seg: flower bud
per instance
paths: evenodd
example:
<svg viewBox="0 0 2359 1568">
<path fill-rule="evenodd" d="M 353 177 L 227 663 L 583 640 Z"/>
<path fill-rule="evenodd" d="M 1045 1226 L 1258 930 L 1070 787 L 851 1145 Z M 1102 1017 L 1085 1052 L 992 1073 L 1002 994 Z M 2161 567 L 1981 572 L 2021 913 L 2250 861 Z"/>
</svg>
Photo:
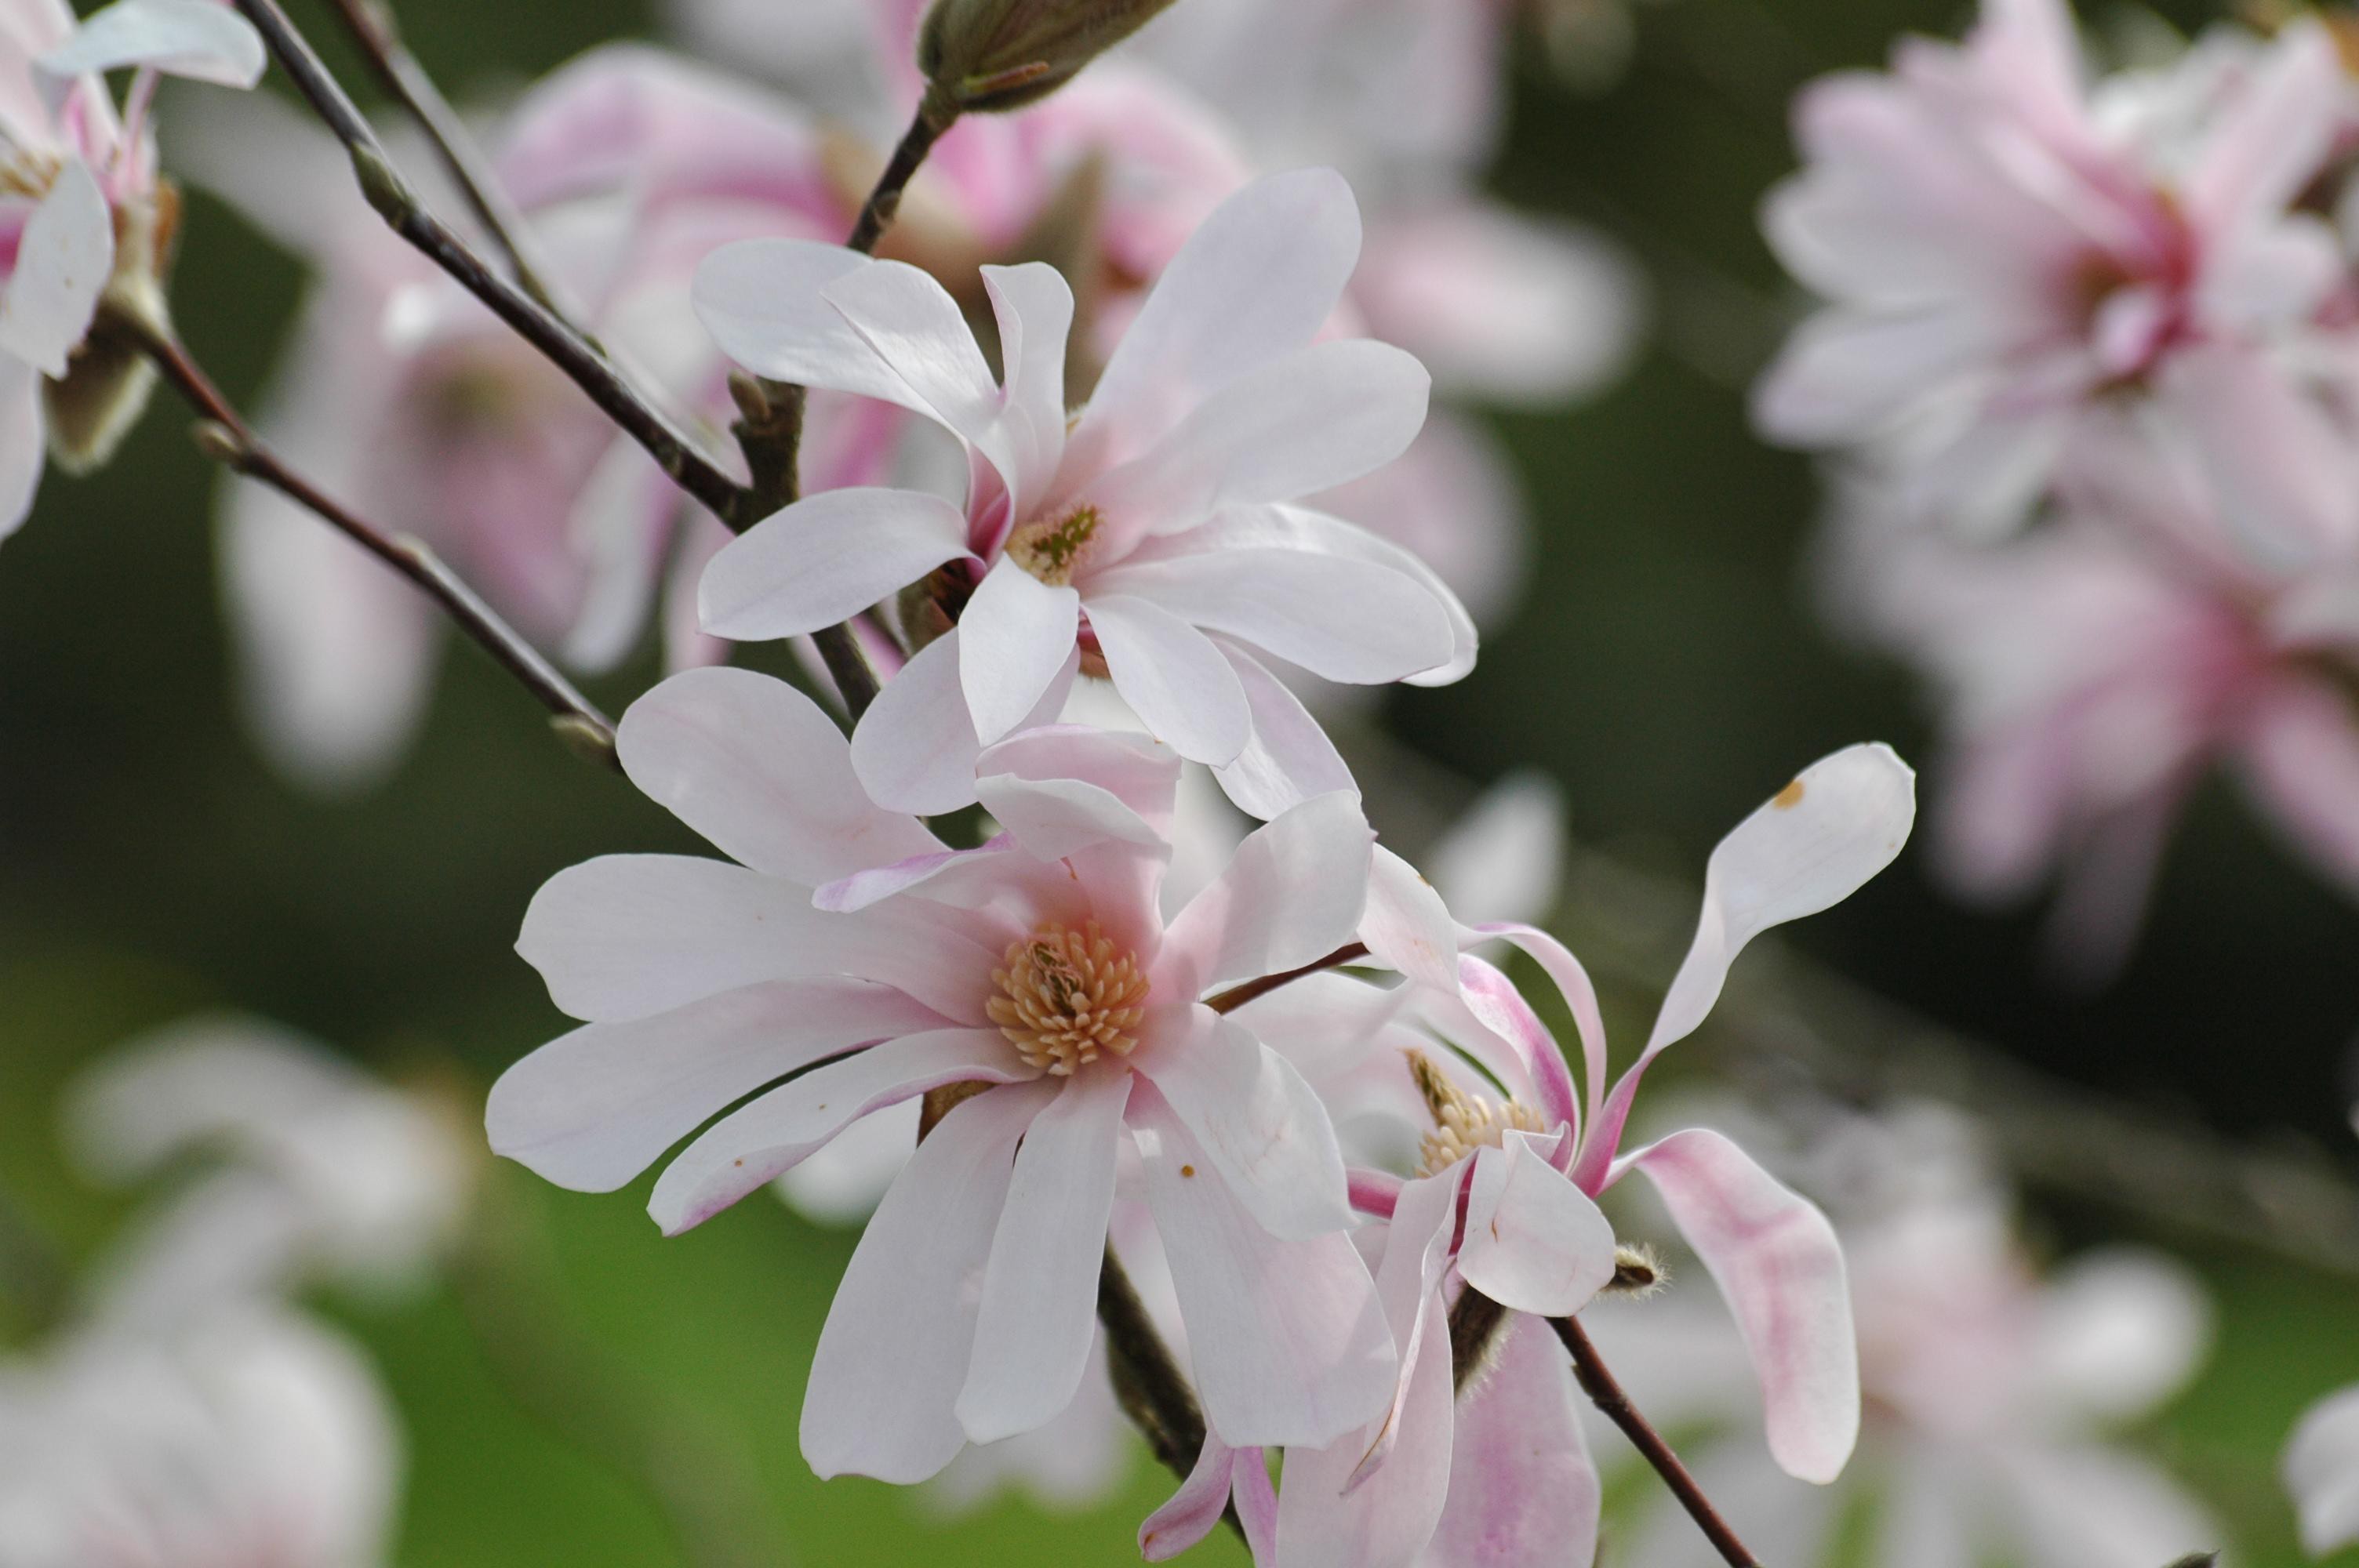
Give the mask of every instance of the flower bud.
<svg viewBox="0 0 2359 1568">
<path fill-rule="evenodd" d="M 1007 112 L 1036 102 L 1069 81 L 1100 53 L 1123 40 L 1170 4 L 1172 0 L 934 0 L 919 36 L 918 62 L 935 93 L 956 112 Z"/>
</svg>

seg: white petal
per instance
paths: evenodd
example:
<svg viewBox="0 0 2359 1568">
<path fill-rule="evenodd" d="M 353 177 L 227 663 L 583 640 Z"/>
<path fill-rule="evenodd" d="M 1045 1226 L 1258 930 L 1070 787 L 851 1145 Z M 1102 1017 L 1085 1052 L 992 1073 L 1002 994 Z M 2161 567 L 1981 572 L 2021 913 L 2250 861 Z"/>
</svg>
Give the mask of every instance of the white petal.
<svg viewBox="0 0 2359 1568">
<path fill-rule="evenodd" d="M 240 14 L 212 0 L 118 0 L 84 18 L 71 39 L 38 58 L 38 69 L 60 80 L 129 66 L 142 66 L 196 81 L 244 89 L 254 87 L 266 69 L 266 54 L 260 37 Z"/>
<path fill-rule="evenodd" d="M 920 407 L 986 457 L 1004 481 L 1014 486 L 1021 470 L 1001 409 L 1002 395 L 956 301 L 930 275 L 901 262 L 883 261 L 846 273 L 827 286 L 824 296 L 920 401 Z"/>
<path fill-rule="evenodd" d="M 1006 478 L 1014 496 L 1012 514 L 1024 517 L 1054 477 L 1063 454 L 1068 412 L 1065 393 L 1065 359 L 1075 304 L 1070 287 L 1054 268 L 1039 262 L 1011 267 L 985 265 L 981 272 L 993 306 L 1000 338 L 1006 436 L 1018 470 Z"/>
<path fill-rule="evenodd" d="M 981 751 L 961 682 L 960 632 L 955 628 L 925 647 L 885 685 L 852 735 L 851 759 L 862 786 L 880 806 L 929 816 L 951 812 L 974 800 L 976 758 Z"/>
<path fill-rule="evenodd" d="M 1357 792 L 1356 780 L 1317 719 L 1283 682 L 1240 647 L 1219 637 L 1211 639 L 1236 674 L 1251 715 L 1252 737 L 1234 761 L 1213 770 L 1221 789 L 1240 810 L 1265 821 L 1314 796 L 1338 791 Z"/>
<path fill-rule="evenodd" d="M 2299 1511 L 2303 1545 L 2317 1556 L 2359 1541 L 2359 1388 L 2352 1388 L 2325 1400 L 2306 1412 L 2294 1431 L 2282 1460 L 2282 1475 Z"/>
<path fill-rule="evenodd" d="M 1170 923 L 1165 952 L 1189 966 L 1193 989 L 1200 991 L 1290 970 L 1326 957 L 1352 941 L 1365 907 L 1375 842 L 1355 795 L 1337 793 L 1305 802 L 1248 835 L 1223 872 Z"/>
<path fill-rule="evenodd" d="M 1544 920 L 1557 904 L 1565 848 L 1563 794 L 1552 779 L 1534 770 L 1510 773 L 1486 790 L 1439 840 L 1426 857 L 1432 881 L 1447 904 L 1469 922 L 1535 922 Z"/>
<path fill-rule="evenodd" d="M 114 229 L 109 203 L 92 171 L 78 159 L 68 159 L 20 233 L 15 265 L 0 295 L 0 347 L 55 379 L 65 376 L 69 354 L 85 337 L 114 264 Z"/>
<path fill-rule="evenodd" d="M 946 1465 L 966 1441 L 952 1408 L 971 1358 L 980 1277 L 1011 1182 L 1016 1141 L 1054 1091 L 1046 1086 L 1029 1086 L 979 1095 L 957 1106 L 920 1145 L 870 1222 L 837 1291 L 814 1356 L 801 1418 L 801 1444 L 806 1461 L 821 1478 L 850 1473 L 908 1485 L 928 1478 Z"/>
<path fill-rule="evenodd" d="M 1469 1284 L 1511 1310 L 1548 1317 L 1575 1314 L 1613 1278 L 1616 1266 L 1614 1230 L 1595 1204 L 1540 1153 L 1529 1134 L 1509 1131 L 1501 1148 L 1478 1151 L 1457 1266 Z"/>
<path fill-rule="evenodd" d="M 1281 1240 L 1349 1229 L 1354 1221 L 1347 1201 L 1342 1155 L 1326 1110 L 1297 1068 L 1240 1023 L 1196 1008 L 1187 1033 L 1159 1043 L 1133 1064 L 1157 1087 L 1235 1197 L 1264 1228 Z"/>
<path fill-rule="evenodd" d="M 1207 1422 L 1232 1446 L 1328 1444 L 1375 1419 L 1391 1399 L 1397 1360 L 1366 1267 L 1348 1237 L 1337 1233 L 1295 1242 L 1274 1239 L 1253 1220 L 1211 1168 L 1211 1162 L 1152 1086 L 1134 1089 L 1130 1115 L 1147 1179 L 1148 1199 L 1169 1257 Z"/>
<path fill-rule="evenodd" d="M 696 313 L 723 351 L 740 365 L 773 380 L 853 394 L 892 403 L 931 416 L 931 409 L 823 296 L 828 286 L 853 273 L 880 264 L 841 246 L 802 240 L 762 239 L 727 244 L 707 255 L 697 267 L 690 295 Z"/>
<path fill-rule="evenodd" d="M 559 1185 L 578 1191 L 610 1192 L 633 1179 L 673 1143 L 748 1093 L 823 1058 L 883 1039 L 943 1029 L 951 1022 L 889 988 L 849 979 L 771 982 L 733 991 L 627 1024 L 588 1024 L 546 1044 L 509 1068 L 493 1087 L 484 1114 L 491 1147 Z"/>
<path fill-rule="evenodd" d="M 1151 731 L 1190 759 L 1218 768 L 1241 755 L 1251 735 L 1251 716 L 1238 676 L 1222 654 L 1204 635 L 1158 605 L 1137 598 L 1109 595 L 1088 600 L 1089 619 L 1117 690 Z"/>
<path fill-rule="evenodd" d="M 1460 977 L 1458 925 L 1434 887 L 1402 858 L 1379 844 L 1374 853 L 1366 907 L 1358 933 L 1376 960 L 1399 971 L 1411 981 L 1439 994 L 1455 996 Z"/>
<path fill-rule="evenodd" d="M 1088 1362 L 1096 1330 L 1096 1292 L 1114 1192 L 1115 1163 L 1132 1078 L 1119 1069 L 1083 1073 L 1068 1081 L 1053 1102 L 1034 1118 L 1017 1155 L 1014 1180 L 995 1233 L 983 1282 L 973 1358 L 955 1409 L 971 1442 L 988 1443 L 1043 1426 L 1073 1399 Z"/>
<path fill-rule="evenodd" d="M 1329 679 L 1353 684 L 1379 684 L 1421 674 L 1451 663 L 1456 644 L 1445 605 L 1419 579 L 1375 562 L 1280 549 L 1219 549 L 1112 568 L 1093 580 L 1091 603 L 1102 593 L 1144 598 L 1191 625 L 1233 636 Z"/>
<path fill-rule="evenodd" d="M 799 501 L 730 543 L 706 566 L 699 589 L 699 615 L 705 632 L 742 642 L 806 634 L 846 621 L 966 552 L 964 514 L 940 497 L 916 492 L 858 488 L 823 492 Z"/>
<path fill-rule="evenodd" d="M 45 465 L 46 436 L 39 371 L 12 355 L 0 355 L 0 540 L 9 536 L 23 524 L 31 510 Z"/>
<path fill-rule="evenodd" d="M 1081 598 L 1075 589 L 1044 584 L 1005 557 L 994 564 L 972 597 L 960 622 L 960 675 L 976 734 L 986 744 L 1002 739 L 1035 709 L 1075 647 Z"/>
<path fill-rule="evenodd" d="M 1125 819 L 1106 818 L 1109 828 L 1117 820 L 1145 827 L 1147 838 L 1134 838 L 1136 828 L 1126 826 L 1121 836 L 1141 843 L 1170 837 L 1182 773 L 1181 760 L 1169 747 L 1135 731 L 1099 729 L 1079 724 L 1035 725 L 988 749 L 976 766 L 979 777 L 999 777 L 1010 784 L 1089 781 L 1091 786 L 1109 795 L 1129 815 Z M 1064 851 L 1049 849 L 1044 845 L 1035 847 L 1035 852 L 1059 859 Z M 1014 825 L 1003 815 L 999 819 L 1013 829 Z"/>
<path fill-rule="evenodd" d="M 996 1029 L 941 1029 L 887 1041 L 823 1065 L 763 1095 L 709 1128 L 665 1168 L 651 1195 L 648 1211 L 668 1236 L 692 1227 L 772 1180 L 863 1116 L 952 1082 L 1017 1083 L 1036 1077 Z"/>
<path fill-rule="evenodd" d="M 653 687 L 625 711 L 617 731 L 620 757 L 633 783 L 720 849 L 749 867 L 810 886 L 943 848 L 939 839 L 910 816 L 873 806 L 853 772 L 848 746 L 834 722 L 807 697 L 780 681 L 747 670 L 718 667 L 684 672 Z"/>
</svg>

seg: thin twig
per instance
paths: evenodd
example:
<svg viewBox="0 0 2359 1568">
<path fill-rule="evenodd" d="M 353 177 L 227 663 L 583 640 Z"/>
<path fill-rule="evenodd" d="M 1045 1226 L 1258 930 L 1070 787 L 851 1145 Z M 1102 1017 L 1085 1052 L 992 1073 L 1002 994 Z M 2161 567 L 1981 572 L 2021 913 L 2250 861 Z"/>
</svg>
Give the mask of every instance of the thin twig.
<svg viewBox="0 0 2359 1568">
<path fill-rule="evenodd" d="M 929 86 L 914 116 L 858 214 L 845 245 L 862 254 L 872 254 L 896 216 L 907 189 L 936 142 L 959 118 L 959 109 Z"/>
<path fill-rule="evenodd" d="M 1598 1410 L 1614 1422 L 1653 1468 L 1731 1568 L 1762 1568 L 1757 1560 L 1714 1508 L 1679 1457 L 1630 1401 L 1600 1357 L 1585 1332 L 1572 1317 L 1557 1317 L 1548 1321 L 1571 1355 L 1578 1382 Z"/>
<path fill-rule="evenodd" d="M 390 227 L 474 296 L 579 385 L 617 427 L 641 446 L 679 485 L 725 521 L 741 516 L 743 487 L 707 457 L 584 337 L 539 301 L 495 272 L 456 232 L 428 210 L 397 169 L 369 124 L 274 0 L 234 0 L 315 113 L 348 150 L 363 195 Z"/>
<path fill-rule="evenodd" d="M 103 330 L 120 330 L 201 417 L 200 445 L 223 465 L 270 486 L 310 511 L 416 585 L 549 710 L 552 726 L 571 746 L 609 767 L 619 769 L 614 725 L 572 684 L 447 567 L 427 545 L 410 535 L 386 534 L 332 498 L 279 457 L 249 426 L 177 339 L 163 330 L 120 317 L 108 317 Z"/>
<path fill-rule="evenodd" d="M 1369 955 L 1365 944 L 1354 942 L 1310 963 L 1279 974 L 1257 978 L 1224 990 L 1207 1000 L 1205 1005 L 1217 1013 L 1228 1013 L 1299 979 L 1355 961 Z"/>
<path fill-rule="evenodd" d="M 533 298 L 587 337 L 589 333 L 547 264 L 541 259 L 528 224 L 461 117 L 407 45 L 386 0 L 330 0 L 380 82 L 419 126 L 487 236 L 505 255 L 518 285 Z"/>
</svg>

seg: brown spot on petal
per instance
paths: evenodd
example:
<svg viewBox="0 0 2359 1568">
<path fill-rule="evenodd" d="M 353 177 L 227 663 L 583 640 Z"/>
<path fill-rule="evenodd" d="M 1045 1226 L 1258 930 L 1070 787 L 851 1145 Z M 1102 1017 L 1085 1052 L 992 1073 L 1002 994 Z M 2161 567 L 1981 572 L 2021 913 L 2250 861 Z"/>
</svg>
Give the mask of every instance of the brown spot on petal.
<svg viewBox="0 0 2359 1568">
<path fill-rule="evenodd" d="M 1183 1178 L 1191 1178 L 1196 1174 L 1195 1168 L 1192 1164 L 1184 1164 L 1180 1167 L 1180 1173 Z"/>
<path fill-rule="evenodd" d="M 1773 797 L 1771 805 L 1779 810 L 1789 810 L 1800 803 L 1806 794 L 1806 786 L 1799 777 L 1792 781 Z"/>
</svg>

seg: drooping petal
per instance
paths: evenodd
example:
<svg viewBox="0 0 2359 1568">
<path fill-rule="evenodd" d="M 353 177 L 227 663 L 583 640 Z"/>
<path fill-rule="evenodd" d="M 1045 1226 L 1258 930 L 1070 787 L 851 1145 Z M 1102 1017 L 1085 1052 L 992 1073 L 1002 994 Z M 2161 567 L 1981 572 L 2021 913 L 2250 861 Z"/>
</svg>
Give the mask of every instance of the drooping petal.
<svg viewBox="0 0 2359 1568">
<path fill-rule="evenodd" d="M 632 704 L 620 721 L 617 738 L 620 758 L 634 784 L 734 859 L 756 870 L 811 886 L 941 848 L 940 841 L 912 817 L 875 806 L 853 773 L 848 747 L 834 723 L 808 697 L 777 680 L 747 670 L 718 667 L 687 671 L 665 680 Z"/>
<path fill-rule="evenodd" d="M 1035 578 L 1008 557 L 995 563 L 974 592 L 960 620 L 960 675 L 974 731 L 985 745 L 1006 737 L 1034 710 L 1074 650 L 1081 599 L 1071 586 L 1051 586 Z"/>
<path fill-rule="evenodd" d="M 805 634 L 843 622 L 924 578 L 937 567 L 966 554 L 964 517 L 959 509 L 937 496 L 918 492 L 854 488 L 822 492 L 801 499 L 733 541 L 706 566 L 699 585 L 699 616 L 707 633 L 739 641 L 759 641 Z"/>
<path fill-rule="evenodd" d="M 1231 1498 L 1236 1451 L 1208 1432 L 1192 1470 L 1170 1498 L 1144 1521 L 1137 1536 L 1142 1560 L 1152 1563 L 1169 1561 L 1200 1543 L 1220 1522 Z"/>
<path fill-rule="evenodd" d="M 1188 970 L 1182 984 L 1193 993 L 1297 968 L 1333 953 L 1352 941 L 1366 907 L 1375 839 L 1355 795 L 1337 793 L 1305 802 L 1246 836 L 1227 867 L 1170 924 L 1165 947 L 1167 957 Z"/>
<path fill-rule="evenodd" d="M 952 1082 L 1020 1083 L 1039 1075 L 1018 1059 L 1003 1036 L 995 1029 L 940 1029 L 885 1042 L 815 1069 L 760 1097 L 708 1129 L 667 1166 L 650 1195 L 649 1214 L 669 1236 L 691 1228 L 769 1182 L 864 1115 Z"/>
<path fill-rule="evenodd" d="M 1491 1363 L 1458 1401 L 1448 1493 L 1423 1568 L 1590 1568 L 1595 1556 L 1603 1490 L 1578 1414 L 1578 1396 L 1562 1349 L 1544 1322 L 1516 1314 L 1504 1327 Z"/>
<path fill-rule="evenodd" d="M 1240 810 L 1265 822 L 1314 796 L 1337 791 L 1357 792 L 1356 780 L 1316 719 L 1287 686 L 1241 647 L 1217 635 L 1210 639 L 1235 672 L 1248 707 L 1252 730 L 1248 743 L 1234 761 L 1213 770 L 1221 789 Z"/>
<path fill-rule="evenodd" d="M 1612 1279 L 1616 1269 L 1614 1230 L 1595 1204 L 1539 1152 L 1545 1146 L 1527 1133 L 1508 1131 L 1500 1148 L 1478 1150 L 1457 1266 L 1469 1284 L 1510 1310 L 1548 1317 L 1575 1314 Z"/>
<path fill-rule="evenodd" d="M 1605 1031 L 1594 986 L 1578 958 L 1555 936 L 1535 926 L 1502 922 L 1471 928 L 1461 936 L 1501 937 L 1516 946 L 1539 965 L 1557 988 L 1574 1022 L 1582 1044 L 1585 1087 L 1585 1116 L 1574 1124 L 1586 1128 L 1601 1121 L 1608 1062 Z"/>
<path fill-rule="evenodd" d="M 1731 1306 L 1763 1388 L 1769 1448 L 1781 1467 L 1800 1479 L 1826 1485 L 1841 1474 L 1858 1436 L 1861 1398 L 1857 1351 L 1844 1263 L 1833 1228 L 1815 1206 L 1771 1177 L 1725 1137 L 1707 1130 L 1688 1130 L 1635 1152 L 1624 1163 L 1647 1174 Z"/>
<path fill-rule="evenodd" d="M 1384 564 L 1282 549 L 1219 549 L 1112 568 L 1093 580 L 1093 606 L 1099 592 L 1147 600 L 1193 626 L 1231 636 L 1329 679 L 1354 685 L 1397 681 L 1449 664 L 1456 643 L 1445 605 L 1420 580 Z"/>
<path fill-rule="evenodd" d="M 77 157 L 63 162 L 49 189 L 20 231 L 14 266 L 0 292 L 0 348 L 55 379 L 66 375 L 69 353 L 84 339 L 114 265 L 114 222 L 107 200 L 92 172 Z"/>
<path fill-rule="evenodd" d="M 815 1352 L 800 1423 L 801 1446 L 811 1469 L 822 1478 L 850 1473 L 906 1485 L 925 1480 L 947 1465 L 967 1440 L 953 1408 L 972 1357 L 979 1281 L 1013 1177 L 1016 1143 L 1034 1117 L 1055 1093 L 1048 1085 L 1034 1085 L 988 1092 L 962 1102 L 924 1139 L 868 1224 L 835 1295 Z"/>
<path fill-rule="evenodd" d="M 2295 1429 L 2282 1460 L 2282 1476 L 2296 1503 L 2304 1548 L 2317 1556 L 2359 1541 L 2359 1388 L 2352 1388 L 2332 1396 L 2308 1411 Z"/>
<path fill-rule="evenodd" d="M 1133 1060 L 1138 1071 L 1153 1082 L 1242 1206 L 1275 1238 L 1293 1239 L 1348 1229 L 1353 1223 L 1340 1149 L 1324 1107 L 1298 1070 L 1241 1024 L 1201 1009 L 1194 1009 L 1186 1033 L 1158 1042 Z"/>
<path fill-rule="evenodd" d="M 1397 1359 L 1366 1267 L 1348 1237 L 1339 1233 L 1293 1242 L 1272 1238 L 1237 1201 L 1182 1122 L 1150 1083 L 1133 1091 L 1129 1115 L 1146 1175 L 1148 1200 L 1169 1259 L 1200 1393 L 1210 1427 L 1234 1446 L 1323 1445 L 1373 1420 L 1390 1400 Z"/>
<path fill-rule="evenodd" d="M 142 66 L 191 80 L 242 89 L 254 87 L 264 71 L 267 58 L 260 36 L 240 14 L 212 0 L 118 0 L 82 19 L 71 39 L 38 58 L 41 70 L 63 80 L 127 66 Z"/>
<path fill-rule="evenodd" d="M 556 1184 L 578 1191 L 610 1192 L 632 1180 L 662 1152 L 717 1112 L 760 1087 L 831 1055 L 880 1040 L 948 1028 L 951 1022 L 889 988 L 855 980 L 822 979 L 757 984 L 630 1023 L 588 1024 L 544 1045 L 509 1068 L 492 1087 L 485 1111 L 486 1128 L 493 1152 L 519 1162 Z"/>
<path fill-rule="evenodd" d="M 1207 637 L 1156 603 L 1132 596 L 1092 596 L 1087 602 L 1090 623 L 1117 690 L 1151 731 L 1190 760 L 1220 768 L 1241 755 L 1251 735 L 1251 713 L 1235 670 Z"/>
<path fill-rule="evenodd" d="M 1115 1164 L 1132 1077 L 1119 1069 L 1081 1073 L 1065 1083 L 1057 1098 L 1033 1119 L 1023 1142 L 982 1282 L 973 1354 L 955 1411 L 971 1442 L 987 1443 L 1033 1430 L 1049 1422 L 1072 1400 L 1086 1368 L 1096 1330 L 1096 1292 L 1114 1193 Z"/>
</svg>

